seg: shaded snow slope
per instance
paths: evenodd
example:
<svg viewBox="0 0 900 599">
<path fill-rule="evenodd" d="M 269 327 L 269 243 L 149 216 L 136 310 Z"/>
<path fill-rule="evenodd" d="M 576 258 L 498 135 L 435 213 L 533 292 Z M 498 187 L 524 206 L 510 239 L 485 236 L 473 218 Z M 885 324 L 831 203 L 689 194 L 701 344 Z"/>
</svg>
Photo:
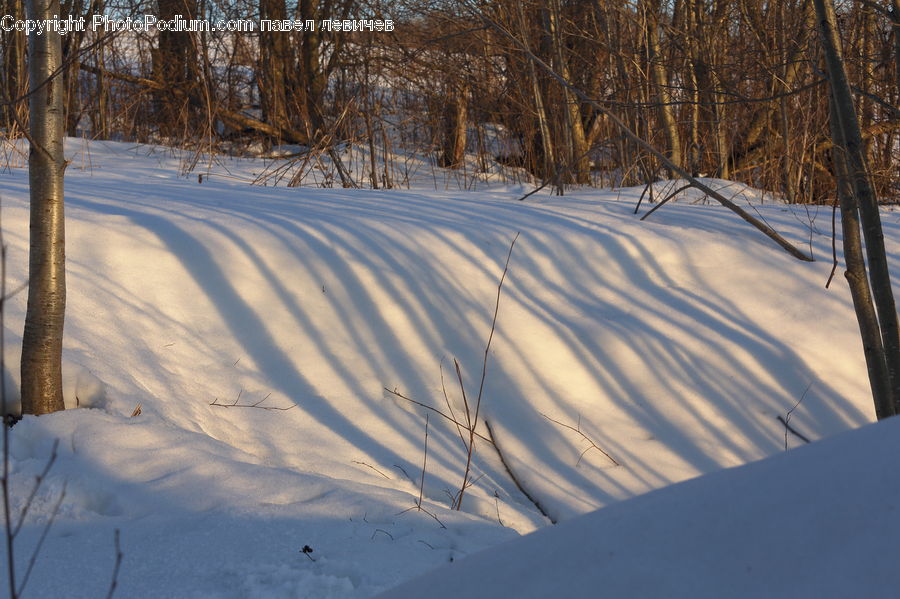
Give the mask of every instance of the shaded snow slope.
<svg viewBox="0 0 900 599">
<path fill-rule="evenodd" d="M 465 456 L 456 428 L 431 413 L 422 505 L 435 517 L 413 510 L 421 482 L 426 411 L 383 391 L 385 386 L 446 412 L 444 387 L 456 415 L 465 411 L 451 363 L 458 358 L 470 399 L 476 392 L 497 289 L 509 243 L 518 232 L 489 361 L 482 411 L 509 466 L 551 519 L 560 521 L 687 478 L 766 457 L 801 443 L 775 419 L 792 409 L 790 424 L 813 440 L 858 426 L 874 418 L 856 326 L 843 280 L 823 290 L 830 266 L 829 214 L 813 215 L 772 204 L 757 209 L 775 228 L 802 244 L 810 243 L 819 262 L 799 263 L 719 206 L 672 204 L 640 223 L 631 211 L 641 190 L 595 191 L 517 201 L 520 189 L 502 188 L 477 193 L 276 188 L 246 185 L 261 166 L 256 161 L 224 161 L 204 181 L 179 176 L 180 159 L 169 151 L 125 144 L 72 145 L 66 181 L 68 289 L 65 360 L 97 390 L 103 381 L 102 408 L 27 419 L 12 429 L 14 500 L 20 507 L 55 438 L 60 439 L 60 457 L 41 491 L 22 542 L 35 538 L 65 480 L 70 487 L 31 584 L 58 589 L 79 572 L 72 559 L 69 578 L 51 573 L 74 552 L 84 552 L 99 574 L 110 570 L 112 529 L 121 528 L 124 557 L 120 593 L 137 598 L 158 585 L 172 596 L 367 596 L 427 569 L 548 523 L 515 484 L 492 446 L 480 441 L 475 454 L 474 479 L 460 513 L 448 509 L 462 481 Z M 26 280 L 27 172 L 12 168 L 0 175 L 3 234 L 9 249 L 10 288 Z M 15 382 L 25 302 L 21 293 L 6 305 L 7 369 Z M 887 217 L 888 247 L 896 259 L 898 224 Z M 591 447 L 578 433 L 550 419 L 579 429 L 621 465 Z M 315 563 L 298 551 L 306 543 L 315 549 Z M 140 402 L 142 415 L 128 418 Z"/>
<path fill-rule="evenodd" d="M 384 599 L 513 597 L 524 598 L 607 596 L 612 597 L 733 598 L 786 597 L 891 597 L 900 583 L 895 551 L 899 534 L 900 482 L 892 458 L 900 449 L 900 420 L 894 419 L 746 466 L 718 472 L 629 500 L 476 554 L 379 596 Z"/>
</svg>

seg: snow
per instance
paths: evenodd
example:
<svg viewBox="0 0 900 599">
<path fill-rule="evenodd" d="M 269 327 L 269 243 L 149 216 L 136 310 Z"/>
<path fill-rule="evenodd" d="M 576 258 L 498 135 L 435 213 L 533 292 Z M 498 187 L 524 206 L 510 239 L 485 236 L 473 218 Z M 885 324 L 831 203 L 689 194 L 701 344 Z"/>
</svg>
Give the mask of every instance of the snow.
<svg viewBox="0 0 900 599">
<path fill-rule="evenodd" d="M 518 202 L 526 188 L 496 185 L 469 192 L 420 183 L 407 190 L 346 190 L 252 186 L 264 165 L 256 160 L 221 158 L 206 165 L 203 179 L 181 174 L 187 158 L 172 150 L 121 143 L 69 141 L 66 183 L 68 303 L 64 357 L 67 400 L 88 408 L 25 419 L 10 430 L 12 513 L 21 512 L 58 439 L 57 458 L 36 494 L 16 544 L 20 579 L 45 523 L 54 520 L 27 586 L 28 597 L 104 597 L 115 565 L 114 530 L 120 530 L 122 555 L 116 597 L 369 597 L 449 562 L 468 571 L 469 594 L 512 588 L 515 578 L 581 592 L 601 579 L 576 576 L 578 560 L 615 551 L 620 595 L 651 594 L 682 571 L 720 597 L 735 576 L 726 548 L 741 546 L 748 557 L 764 545 L 764 530 L 787 530 L 781 545 L 797 555 L 791 564 L 768 552 L 746 588 L 802 589 L 792 571 L 816 577 L 815 555 L 842 556 L 826 542 L 858 530 L 853 560 L 875 559 L 881 546 L 865 536 L 881 508 L 854 512 L 853 520 L 815 520 L 871 495 L 861 483 L 877 477 L 892 449 L 887 424 L 840 436 L 875 419 L 849 294 L 841 278 L 824 290 L 830 267 L 830 215 L 764 202 L 752 189 L 730 191 L 783 234 L 814 253 L 818 262 L 799 263 L 721 206 L 672 202 L 642 223 L 631 213 L 642 189 L 580 190 L 560 198 L 542 193 Z M 454 424 L 384 389 L 465 419 L 453 359 L 459 361 L 468 400 L 476 396 L 499 280 L 511 241 L 517 234 L 488 361 L 481 413 L 505 459 L 487 441 L 476 441 L 473 480 L 459 511 L 450 508 L 464 476 L 465 449 Z M 3 236 L 8 248 L 8 289 L 27 279 L 27 171 L 13 164 L 0 175 Z M 25 302 L 23 292 L 7 301 L 4 326 L 7 386 L 15 397 Z M 804 444 L 778 421 L 779 415 L 809 439 L 836 438 L 744 469 L 732 469 Z M 897 258 L 898 219 L 885 212 L 886 237 L 892 261 Z M 537 551 L 530 544 L 547 538 L 570 552 Z M 462 558 L 492 547 L 486 555 L 491 571 Z M 429 417 L 427 464 L 422 481 L 426 413 Z M 507 466 L 544 513 L 514 484 Z M 879 461 L 871 461 L 867 444 L 878 444 Z M 702 555 L 708 571 L 687 568 Z M 880 528 L 888 542 L 897 539 L 896 530 Z M 434 578 L 433 589 L 454 588 Z M 798 514 L 801 499 L 815 505 Z M 645 538 L 660 546 L 647 554 Z"/>
<path fill-rule="evenodd" d="M 900 421 L 891 421 L 854 431 L 753 464 L 714 473 L 622 502 L 476 554 L 378 596 L 384 599 L 482 597 L 544 598 L 550 596 L 674 597 L 715 598 L 889 596 L 900 582 L 895 555 L 900 526 L 897 516 L 899 483 L 889 456 L 896 451 Z"/>
</svg>

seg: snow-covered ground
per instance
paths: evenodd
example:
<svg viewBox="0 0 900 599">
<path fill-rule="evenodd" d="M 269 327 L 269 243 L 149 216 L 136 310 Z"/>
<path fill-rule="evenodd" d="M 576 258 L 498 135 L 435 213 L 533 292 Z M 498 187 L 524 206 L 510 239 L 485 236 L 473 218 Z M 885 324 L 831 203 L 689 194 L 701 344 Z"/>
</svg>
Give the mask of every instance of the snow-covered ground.
<svg viewBox="0 0 900 599">
<path fill-rule="evenodd" d="M 114 530 L 121 533 L 117 597 L 369 597 L 437 567 L 560 521 L 561 525 L 487 555 L 484 564 L 513 560 L 504 567 L 467 566 L 465 596 L 494 596 L 501 590 L 478 581 L 503 570 L 535 590 L 551 583 L 564 596 L 583 596 L 599 578 L 578 579 L 575 557 L 605 562 L 622 573 L 612 594 L 696 596 L 696 585 L 652 585 L 679 573 L 670 556 L 705 564 L 693 572 L 709 596 L 725 596 L 737 579 L 734 550 L 766 552 L 766 543 L 796 549 L 796 561 L 773 570 L 774 552 L 745 576 L 761 589 L 805 589 L 792 574 L 832 573 L 842 554 L 826 542 L 858 530 L 846 557 L 873 559 L 898 540 L 896 527 L 872 528 L 888 507 L 861 505 L 847 521 L 833 516 L 883 490 L 898 495 L 885 458 L 899 448 L 890 424 L 870 427 L 829 444 L 629 501 L 621 501 L 693 477 L 766 458 L 805 443 L 777 419 L 814 440 L 859 427 L 874 418 L 854 316 L 843 278 L 824 290 L 830 267 L 830 210 L 795 208 L 769 203 L 751 208 L 783 234 L 814 253 L 817 263 L 799 263 L 719 205 L 672 203 L 641 223 L 632 213 L 641 189 L 589 190 L 517 201 L 527 188 L 494 186 L 474 192 L 420 188 L 380 191 L 250 186 L 262 166 L 251 160 L 222 160 L 197 175 L 179 176 L 185 161 L 170 150 L 125 144 L 71 142 L 66 182 L 68 291 L 65 355 L 69 400 L 94 407 L 23 420 L 11 430 L 12 508 L 18 514 L 58 440 L 57 459 L 40 486 L 16 543 L 20 575 L 64 488 L 66 492 L 28 583 L 27 597 L 105 597 L 115 564 Z M 460 510 L 449 509 L 462 483 L 467 456 L 456 425 L 386 389 L 464 420 L 465 409 L 452 361 L 458 359 L 469 402 L 476 396 L 500 278 L 511 243 L 517 233 L 489 354 L 478 433 L 495 441 L 476 438 L 473 473 Z M 7 288 L 17 288 L 26 278 L 28 219 L 26 169 L 9 168 L 0 173 L 3 236 L 9 248 Z M 5 305 L 6 374 L 14 393 L 26 297 L 20 292 Z M 886 237 L 893 261 L 900 250 L 898 217 L 885 212 Z M 803 487 L 832 474 L 820 492 Z M 420 588 L 451 589 L 438 578 Z M 871 578 L 873 593 L 889 579 Z M 614 504 L 581 521 L 577 516 Z"/>
</svg>

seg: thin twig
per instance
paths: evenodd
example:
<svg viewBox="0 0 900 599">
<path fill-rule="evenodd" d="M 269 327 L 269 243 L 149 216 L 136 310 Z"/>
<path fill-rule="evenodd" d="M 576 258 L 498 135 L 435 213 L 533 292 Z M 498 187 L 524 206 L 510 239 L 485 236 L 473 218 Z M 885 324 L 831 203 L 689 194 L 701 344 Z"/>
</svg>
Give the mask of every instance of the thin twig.
<svg viewBox="0 0 900 599">
<path fill-rule="evenodd" d="M 423 507 L 414 505 L 396 514 L 399 516 L 407 513 L 413 510 L 423 513 L 429 516 L 433 519 L 439 524 L 442 529 L 446 529 L 447 528 L 439 518 L 435 514 Z"/>
<path fill-rule="evenodd" d="M 465 447 L 465 441 L 460 424 L 456 421 L 456 417 L 447 393 L 443 373 L 443 359 L 439 366 L 441 382 L 442 391 L 445 402 L 456 426 L 459 437 Z"/>
<path fill-rule="evenodd" d="M 785 429 L 785 449 L 788 450 L 787 443 L 787 432 L 789 432 L 803 441 L 808 444 L 811 443 L 810 439 L 800 433 L 790 425 L 784 417 L 779 414 L 776 418 L 780 422 L 784 425 Z"/>
<path fill-rule="evenodd" d="M 460 510 L 468 479 L 475 447 L 475 433 L 478 423 L 486 378 L 489 354 L 497 323 L 503 286 L 509 269 L 512 252 L 520 235 L 518 231 L 510 244 L 503 271 L 499 280 L 491 326 L 484 352 L 480 382 L 477 396 L 475 402 L 475 410 L 474 415 L 470 420 L 469 409 L 459 365 L 455 359 L 457 374 L 467 412 L 467 419 L 470 423 L 466 465 L 462 484 L 459 491 L 456 509 Z"/>
<path fill-rule="evenodd" d="M 422 472 L 420 480 L 419 494 L 417 502 L 417 506 L 422 510 L 422 503 L 424 491 L 424 483 L 426 472 L 427 463 L 428 443 L 429 421 L 429 416 L 426 412 L 425 427 L 424 452 Z"/>
<path fill-rule="evenodd" d="M 838 202 L 837 198 L 834 198 L 832 206 L 832 217 L 831 221 L 832 229 L 831 241 L 833 258 L 831 271 L 824 287 L 828 289 L 839 265 L 836 241 L 836 217 Z"/>
<path fill-rule="evenodd" d="M 552 422 L 577 433 L 591 445 L 582 452 L 576 465 L 576 467 L 586 453 L 591 449 L 596 449 L 609 459 L 614 464 L 620 467 L 620 463 L 615 460 L 612 456 L 601 448 L 582 431 L 580 429 L 580 414 L 578 418 L 578 426 L 574 427 L 568 424 L 559 421 L 552 418 L 547 415 L 542 413 L 541 415 Z"/>
<path fill-rule="evenodd" d="M 783 417 L 779 414 L 776 418 L 785 426 L 784 442 L 785 450 L 788 450 L 788 432 L 790 432 L 805 442 L 810 443 L 809 439 L 797 431 L 788 424 L 793 413 L 801 404 L 812 386 L 813 382 L 810 382 L 801 396 L 791 409 L 787 412 L 785 417 Z"/>
<path fill-rule="evenodd" d="M 365 466 L 373 470 L 385 478 L 390 480 L 390 477 L 384 473 L 380 470 L 369 464 L 361 461 L 356 460 L 352 460 L 352 464 L 353 463 Z"/>
<path fill-rule="evenodd" d="M 370 540 L 374 540 L 376 534 L 380 532 L 386 535 L 392 540 L 394 540 L 394 538 L 392 534 L 387 531 L 384 530 L 379 528 L 376 528 L 373 533 L 370 539 Z"/>
<path fill-rule="evenodd" d="M 211 402 L 208 405 L 212 406 L 230 408 L 252 408 L 271 411 L 286 411 L 297 407 L 296 403 L 286 407 L 272 406 L 262 406 L 261 404 L 267 400 L 272 395 L 270 393 L 260 400 L 251 404 L 238 404 L 239 400 L 244 389 L 242 389 L 233 403 L 227 404 L 219 403 L 219 399 L 217 397 Z"/>
<path fill-rule="evenodd" d="M 429 410 L 441 416 L 469 433 L 470 430 L 467 426 L 438 409 L 408 397 L 395 390 L 393 390 L 383 387 L 383 390 L 399 398 L 418 406 Z M 476 432 L 475 431 L 475 436 L 485 441 L 490 442 L 488 438 Z"/>
</svg>

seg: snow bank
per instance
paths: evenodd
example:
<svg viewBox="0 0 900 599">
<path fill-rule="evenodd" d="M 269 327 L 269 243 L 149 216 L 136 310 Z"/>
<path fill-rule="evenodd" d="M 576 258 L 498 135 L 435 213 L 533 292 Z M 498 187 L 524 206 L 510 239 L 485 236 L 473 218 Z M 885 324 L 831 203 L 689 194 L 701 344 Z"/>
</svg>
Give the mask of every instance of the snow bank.
<svg viewBox="0 0 900 599">
<path fill-rule="evenodd" d="M 640 223 L 631 212 L 641 190 L 590 191 L 518 201 L 516 188 L 461 192 L 273 188 L 249 185 L 263 165 L 252 160 L 220 159 L 199 178 L 178 176 L 183 157 L 167 149 L 111 143 L 71 144 L 67 181 L 68 306 L 64 359 L 77 367 L 66 383 L 99 407 L 24 420 L 12 430 L 13 505 L 20 510 L 58 438 L 58 456 L 21 533 L 20 565 L 66 484 L 67 491 L 29 587 L 35 596 L 96 596 L 104 593 L 112 567 L 112 531 L 120 528 L 124 556 L 118 596 L 229 597 L 365 597 L 449 561 L 544 526 L 548 520 L 511 479 L 507 466 L 549 517 L 560 522 L 691 477 L 762 459 L 803 443 L 776 420 L 787 415 L 798 432 L 814 440 L 857 427 L 874 419 L 856 325 L 844 284 L 823 289 L 830 267 L 829 210 L 819 214 L 777 205 L 758 206 L 759 214 L 789 238 L 811 247 L 819 263 L 794 261 L 732 214 L 716 206 L 673 204 Z M 423 479 L 426 410 L 383 391 L 385 387 L 460 418 L 465 411 L 451 362 L 458 358 L 469 398 L 475 396 L 500 275 L 510 242 L 518 232 L 489 359 L 482 413 L 506 462 L 486 440 L 477 442 L 472 485 L 460 512 L 448 509 L 462 482 L 465 454 L 456 426 L 430 412 L 427 463 Z M 26 172 L 14 167 L 0 175 L 4 239 L 9 247 L 9 287 L 25 282 L 28 224 Z M 20 345 L 25 296 L 7 302 L 7 355 Z M 898 223 L 885 218 L 890 259 L 897 259 Z"/>
</svg>

